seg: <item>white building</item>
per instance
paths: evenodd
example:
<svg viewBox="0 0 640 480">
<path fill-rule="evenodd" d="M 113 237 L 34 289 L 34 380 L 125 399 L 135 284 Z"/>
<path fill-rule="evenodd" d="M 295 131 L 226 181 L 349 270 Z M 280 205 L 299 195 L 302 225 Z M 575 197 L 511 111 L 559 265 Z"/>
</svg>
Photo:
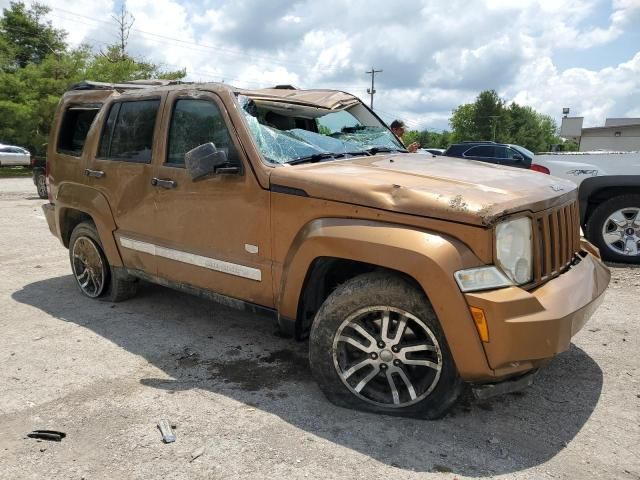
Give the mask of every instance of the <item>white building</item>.
<svg viewBox="0 0 640 480">
<path fill-rule="evenodd" d="M 604 126 L 598 127 L 582 128 L 583 117 L 564 117 L 561 124 L 560 135 L 566 138 L 571 139 L 579 143 L 579 151 L 593 151 L 598 150 L 621 151 L 640 151 L 640 118 L 607 118 Z"/>
</svg>

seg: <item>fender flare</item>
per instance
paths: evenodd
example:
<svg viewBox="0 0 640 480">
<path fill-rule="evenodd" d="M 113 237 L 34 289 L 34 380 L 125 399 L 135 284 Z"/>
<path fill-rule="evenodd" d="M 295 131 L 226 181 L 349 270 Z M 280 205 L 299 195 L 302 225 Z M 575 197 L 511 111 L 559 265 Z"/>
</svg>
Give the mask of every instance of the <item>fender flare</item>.
<svg viewBox="0 0 640 480">
<path fill-rule="evenodd" d="M 63 183 L 58 188 L 55 200 L 56 208 L 56 224 L 60 239 L 64 244 L 63 233 L 63 226 L 68 210 L 74 210 L 82 212 L 90 216 L 96 226 L 107 259 L 112 266 L 119 267 L 123 266 L 122 260 L 114 238 L 113 232 L 117 229 L 108 201 L 100 192 L 88 186 L 72 183 Z"/>
<path fill-rule="evenodd" d="M 619 187 L 623 188 L 634 187 L 640 187 L 640 175 L 608 175 L 606 176 L 599 176 L 588 178 L 582 181 L 578 188 L 578 195 L 580 210 L 580 224 L 584 226 L 586 219 L 587 211 L 589 203 L 589 198 L 597 192 L 606 188 L 614 188 Z"/>
<path fill-rule="evenodd" d="M 458 240 L 441 234 L 389 223 L 339 218 L 326 218 L 311 221 L 298 233 L 284 261 L 277 303 L 279 314 L 287 318 L 296 318 L 299 300 L 301 296 L 308 270 L 316 259 L 322 257 L 344 258 L 374 265 L 403 273 L 414 279 L 420 286 L 430 301 L 439 320 L 461 376 L 470 379 L 490 370 L 483 347 L 463 295 L 456 283 L 453 275 L 456 270 L 484 265 L 468 247 Z"/>
</svg>

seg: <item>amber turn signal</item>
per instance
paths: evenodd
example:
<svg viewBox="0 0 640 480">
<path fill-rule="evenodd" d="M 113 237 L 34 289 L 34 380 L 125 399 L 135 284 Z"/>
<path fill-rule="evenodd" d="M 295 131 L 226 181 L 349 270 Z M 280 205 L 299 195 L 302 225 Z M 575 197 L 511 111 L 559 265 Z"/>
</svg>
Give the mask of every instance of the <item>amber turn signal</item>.
<svg viewBox="0 0 640 480">
<path fill-rule="evenodd" d="M 485 315 L 484 311 L 482 309 L 475 307 L 470 307 L 470 309 L 472 316 L 480 337 L 482 341 L 486 343 L 489 342 L 489 337 L 488 326 Z"/>
</svg>

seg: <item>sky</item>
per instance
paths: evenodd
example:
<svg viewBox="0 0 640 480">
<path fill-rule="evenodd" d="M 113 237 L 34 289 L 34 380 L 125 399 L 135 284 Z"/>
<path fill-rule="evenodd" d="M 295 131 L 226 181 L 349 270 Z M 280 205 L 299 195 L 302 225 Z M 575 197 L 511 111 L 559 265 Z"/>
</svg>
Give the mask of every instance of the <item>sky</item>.
<svg viewBox="0 0 640 480">
<path fill-rule="evenodd" d="M 188 81 L 223 81 L 242 88 L 258 88 L 288 83 L 301 88 L 329 88 L 347 91 L 369 103 L 370 69 L 384 70 L 375 77 L 374 109 L 387 122 L 401 117 L 411 129 L 447 129 L 452 110 L 461 104 L 471 102 L 483 89 L 495 89 L 504 100 L 527 105 L 560 121 L 563 106 L 571 108 L 571 115 L 585 116 L 584 126 L 602 126 L 606 117 L 640 117 L 640 0 L 298 0 L 127 0 L 125 6 L 135 19 L 130 33 L 128 50 L 133 57 L 146 58 L 171 70 L 186 68 Z M 55 26 L 67 30 L 70 45 L 88 43 L 98 50 L 117 40 L 117 27 L 111 16 L 123 6 L 121 0 L 90 2 L 83 0 L 42 0 L 52 9 L 49 18 Z M 10 0 L 0 0 L 0 7 L 7 7 Z"/>
</svg>

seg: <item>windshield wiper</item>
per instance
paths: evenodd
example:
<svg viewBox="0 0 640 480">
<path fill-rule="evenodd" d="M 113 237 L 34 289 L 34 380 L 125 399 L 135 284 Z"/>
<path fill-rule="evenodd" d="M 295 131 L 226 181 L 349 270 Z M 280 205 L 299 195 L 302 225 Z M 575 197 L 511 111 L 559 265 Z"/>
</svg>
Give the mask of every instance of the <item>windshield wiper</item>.
<svg viewBox="0 0 640 480">
<path fill-rule="evenodd" d="M 382 147 L 374 147 L 367 149 L 367 152 L 372 155 L 375 155 L 379 153 L 400 152 L 407 153 L 407 149 L 390 148 L 380 146 Z"/>
<path fill-rule="evenodd" d="M 322 153 L 318 153 L 305 156 L 298 157 L 288 161 L 284 163 L 294 165 L 305 163 L 312 163 L 327 159 L 332 159 L 337 158 L 341 154 L 335 154 L 327 152 Z"/>
<path fill-rule="evenodd" d="M 361 151 L 354 151 L 346 152 L 338 154 L 340 157 L 349 156 L 347 157 L 358 156 L 369 156 L 372 154 L 367 150 L 363 150 Z"/>
<path fill-rule="evenodd" d="M 314 154 L 306 156 L 296 158 L 285 163 L 293 165 L 304 163 L 311 163 L 318 162 L 322 160 L 331 159 L 337 159 L 346 157 L 359 156 L 370 156 L 371 154 L 367 149 L 362 151 L 355 151 L 339 153 L 333 153 L 327 152 Z"/>
</svg>

